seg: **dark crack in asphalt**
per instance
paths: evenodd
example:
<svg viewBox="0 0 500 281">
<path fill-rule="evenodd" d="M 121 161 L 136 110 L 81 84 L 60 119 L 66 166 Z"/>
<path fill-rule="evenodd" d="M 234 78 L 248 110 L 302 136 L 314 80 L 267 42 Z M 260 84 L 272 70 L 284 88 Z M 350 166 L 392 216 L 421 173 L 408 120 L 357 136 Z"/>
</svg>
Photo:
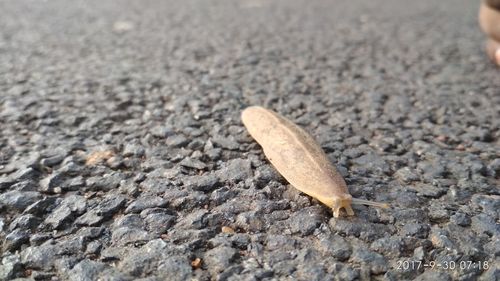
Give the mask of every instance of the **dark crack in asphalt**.
<svg viewBox="0 0 500 281">
<path fill-rule="evenodd" d="M 478 1 L 455 0 L 393 1 L 212 0 L 204 1 L 40 1 L 0 1 L 0 231 L 1 251 L 0 280 L 421 280 L 499 280 L 500 140 L 500 82 L 498 71 L 483 54 L 483 37 L 477 23 Z M 355 205 L 356 217 L 333 219 L 330 209 L 292 188 L 273 168 L 240 122 L 240 111 L 248 105 L 261 105 L 280 112 L 312 133 L 347 180 L 352 196 L 391 204 L 389 211 Z"/>
</svg>

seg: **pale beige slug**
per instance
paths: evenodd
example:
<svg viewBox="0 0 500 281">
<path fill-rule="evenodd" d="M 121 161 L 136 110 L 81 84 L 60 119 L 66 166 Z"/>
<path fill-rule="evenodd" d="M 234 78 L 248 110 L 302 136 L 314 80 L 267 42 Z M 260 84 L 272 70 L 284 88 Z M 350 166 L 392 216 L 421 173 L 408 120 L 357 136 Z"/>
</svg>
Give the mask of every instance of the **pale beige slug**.
<svg viewBox="0 0 500 281">
<path fill-rule="evenodd" d="M 264 153 L 271 163 L 290 184 L 299 190 L 317 199 L 332 209 L 334 217 L 339 217 L 340 209 L 344 208 L 348 215 L 355 215 L 350 204 L 363 204 L 385 208 L 389 206 L 384 203 L 378 203 L 360 199 L 352 198 L 348 191 L 347 186 L 343 178 L 331 163 L 319 144 L 307 133 L 303 129 L 284 117 L 272 111 L 259 106 L 252 106 L 244 109 L 241 115 L 242 121 L 252 137 L 260 144 L 263 149 Z"/>
</svg>

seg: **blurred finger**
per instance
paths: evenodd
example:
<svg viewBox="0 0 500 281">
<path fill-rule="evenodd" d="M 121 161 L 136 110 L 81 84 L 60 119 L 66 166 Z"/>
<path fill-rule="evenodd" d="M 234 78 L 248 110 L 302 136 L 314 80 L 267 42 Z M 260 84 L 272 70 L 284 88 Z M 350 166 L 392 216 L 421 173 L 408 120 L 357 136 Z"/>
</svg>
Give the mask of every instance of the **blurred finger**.
<svg viewBox="0 0 500 281">
<path fill-rule="evenodd" d="M 500 42 L 495 41 L 491 39 L 490 38 L 487 42 L 486 47 L 488 56 L 498 65 L 500 66 Z"/>
<path fill-rule="evenodd" d="M 481 28 L 488 36 L 492 38 L 498 42 L 500 42 L 500 0 L 483 0 L 480 7 L 479 17 L 479 21 Z"/>
<path fill-rule="evenodd" d="M 489 6 L 494 8 L 495 9 L 500 10 L 500 0 L 486 0 L 486 2 Z"/>
</svg>

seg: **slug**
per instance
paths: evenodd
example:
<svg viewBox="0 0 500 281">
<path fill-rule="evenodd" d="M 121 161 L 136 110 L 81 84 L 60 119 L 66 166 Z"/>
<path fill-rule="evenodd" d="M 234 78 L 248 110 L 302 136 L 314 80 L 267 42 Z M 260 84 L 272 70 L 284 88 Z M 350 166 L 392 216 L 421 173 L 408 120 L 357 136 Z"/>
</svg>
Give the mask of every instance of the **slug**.
<svg viewBox="0 0 500 281">
<path fill-rule="evenodd" d="M 262 147 L 265 155 L 271 163 L 290 184 L 302 192 L 318 200 L 332 209 L 334 217 L 338 218 L 343 207 L 348 215 L 353 217 L 354 213 L 351 204 L 364 204 L 387 209 L 388 204 L 353 198 L 349 193 L 344 179 L 330 162 L 319 144 L 307 133 L 303 129 L 284 117 L 272 111 L 259 106 L 251 106 L 242 111 L 241 117 L 244 125 L 250 134 Z"/>
</svg>

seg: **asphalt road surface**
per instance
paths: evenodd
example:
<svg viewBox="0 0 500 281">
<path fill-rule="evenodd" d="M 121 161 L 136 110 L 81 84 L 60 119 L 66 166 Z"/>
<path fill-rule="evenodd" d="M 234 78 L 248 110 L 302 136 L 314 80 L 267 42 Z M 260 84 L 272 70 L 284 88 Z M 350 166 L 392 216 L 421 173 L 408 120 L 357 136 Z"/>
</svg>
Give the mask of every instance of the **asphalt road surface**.
<svg viewBox="0 0 500 281">
<path fill-rule="evenodd" d="M 484 55 L 483 36 L 477 24 L 478 1 L 462 0 L 431 1 L 390 0 L 320 1 L 279 0 L 135 1 L 1 1 L 0 11 L 0 280 L 443 280 L 499 280 L 500 140 L 500 72 Z M 247 133 L 240 120 L 241 109 L 255 104 L 276 110 L 312 133 L 344 176 L 354 197 L 392 204 L 390 210 L 354 205 L 355 217 L 334 218 L 326 206 L 290 186 L 267 161 L 261 148 Z"/>
</svg>

